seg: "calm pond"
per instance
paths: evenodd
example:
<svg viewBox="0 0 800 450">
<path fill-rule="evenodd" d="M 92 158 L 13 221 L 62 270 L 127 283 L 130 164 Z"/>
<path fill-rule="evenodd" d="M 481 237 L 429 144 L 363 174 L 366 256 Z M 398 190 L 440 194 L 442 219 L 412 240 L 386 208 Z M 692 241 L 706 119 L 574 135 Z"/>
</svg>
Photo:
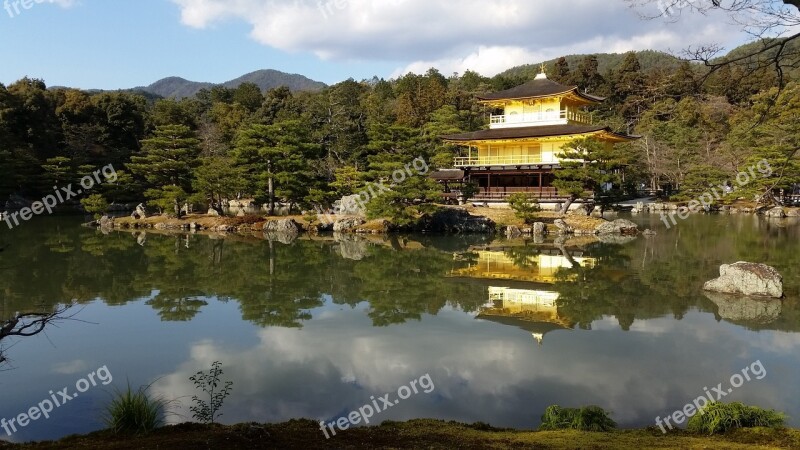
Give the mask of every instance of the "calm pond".
<svg viewBox="0 0 800 450">
<path fill-rule="evenodd" d="M 595 404 L 610 410 L 621 427 L 649 426 L 722 383 L 730 387 L 731 376 L 759 360 L 767 375 L 744 383 L 723 398 L 787 412 L 792 427 L 800 424 L 800 224 L 747 216 L 696 216 L 667 231 L 655 215 L 632 218 L 660 234 L 623 243 L 592 243 L 580 238 L 565 245 L 473 237 L 409 236 L 364 240 L 302 237 L 289 243 L 237 236 L 171 235 L 118 232 L 106 234 L 80 227 L 78 218 L 47 218 L 0 231 L 0 314 L 3 318 L 76 300 L 65 319 L 37 336 L 4 340 L 0 345 L 8 361 L 0 370 L 0 418 L 12 419 L 66 386 L 73 394 L 77 381 L 105 365 L 114 382 L 93 387 L 10 436 L 0 430 L 3 439 L 18 441 L 49 439 L 101 429 L 103 412 L 115 389 L 152 384 L 151 393 L 173 400 L 168 423 L 191 420 L 190 399 L 195 392 L 189 377 L 220 360 L 234 390 L 223 406 L 222 423 L 275 422 L 301 417 L 331 421 L 429 373 L 435 390 L 414 395 L 372 418 L 374 422 L 425 417 L 534 429 L 547 405 L 577 406 Z M 701 284 L 717 275 L 719 265 L 742 260 L 773 264 L 784 276 L 787 299 L 752 303 L 705 296 Z"/>
</svg>

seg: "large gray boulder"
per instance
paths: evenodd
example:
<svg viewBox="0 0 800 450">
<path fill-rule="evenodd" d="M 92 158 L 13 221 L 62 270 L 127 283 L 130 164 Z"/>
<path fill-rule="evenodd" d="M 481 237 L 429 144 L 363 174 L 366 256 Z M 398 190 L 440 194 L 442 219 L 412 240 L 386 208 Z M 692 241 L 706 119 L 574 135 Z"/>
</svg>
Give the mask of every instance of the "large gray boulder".
<svg viewBox="0 0 800 450">
<path fill-rule="evenodd" d="M 705 283 L 703 289 L 707 291 L 750 296 L 755 296 L 779 298 L 783 297 L 783 289 L 782 276 L 775 268 L 762 264 L 743 262 L 739 262 L 729 265 L 721 265 L 720 270 L 720 277 Z"/>
<path fill-rule="evenodd" d="M 295 234 L 295 235 L 300 232 L 301 228 L 294 220 L 290 219 L 282 219 L 278 220 L 274 220 L 268 221 L 264 224 L 263 231 L 272 233 Z"/>
<path fill-rule="evenodd" d="M 97 222 L 99 227 L 104 230 L 110 229 L 114 227 L 114 218 L 107 215 L 103 215 Z"/>
<path fill-rule="evenodd" d="M 367 222 L 363 219 L 358 217 L 350 217 L 348 218 L 343 218 L 336 221 L 333 226 L 333 231 L 338 233 L 343 232 L 350 232 Z"/>
<path fill-rule="evenodd" d="M 560 219 L 556 219 L 554 222 L 554 226 L 559 229 L 558 233 L 561 234 L 569 234 L 574 233 L 574 228 L 573 228 L 567 224 L 564 220 Z"/>
<path fill-rule="evenodd" d="M 522 231 L 516 226 L 511 225 L 513 226 L 508 226 L 506 230 L 506 234 L 507 238 L 511 239 L 520 237 L 522 235 Z"/>
<path fill-rule="evenodd" d="M 585 204 L 579 204 L 577 207 L 567 212 L 567 215 L 573 215 L 588 216 L 590 213 L 589 207 Z"/>
<path fill-rule="evenodd" d="M 534 223 L 532 231 L 534 235 L 543 235 L 547 232 L 547 227 L 545 223 L 541 222 L 537 222 L 535 223 Z"/>
<path fill-rule="evenodd" d="M 352 215 L 360 217 L 366 217 L 366 212 L 363 207 L 364 203 L 364 199 L 361 198 L 361 195 L 355 194 L 357 195 L 344 196 L 333 205 L 337 215 Z"/>
<path fill-rule="evenodd" d="M 594 232 L 601 235 L 606 234 L 614 234 L 631 235 L 638 234 L 638 225 L 626 219 L 617 219 L 617 220 L 606 222 L 597 226 Z"/>
<path fill-rule="evenodd" d="M 765 215 L 770 218 L 785 218 L 786 214 L 783 208 L 779 207 L 778 207 L 771 209 L 766 212 Z"/>
<path fill-rule="evenodd" d="M 487 234 L 495 231 L 496 225 L 492 220 L 482 216 L 473 216 L 466 210 L 459 208 L 442 208 L 434 213 L 424 215 L 418 222 L 415 227 L 416 231 L 425 232 L 454 233 L 462 233 L 466 234 L 479 233 Z"/>
</svg>

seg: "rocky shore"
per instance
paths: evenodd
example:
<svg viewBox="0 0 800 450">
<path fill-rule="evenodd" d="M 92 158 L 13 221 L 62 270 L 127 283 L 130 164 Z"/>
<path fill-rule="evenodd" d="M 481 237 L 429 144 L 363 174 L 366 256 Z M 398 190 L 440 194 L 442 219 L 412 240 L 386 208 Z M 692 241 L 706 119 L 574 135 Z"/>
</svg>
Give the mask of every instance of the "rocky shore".
<svg viewBox="0 0 800 450">
<path fill-rule="evenodd" d="M 624 219 L 610 220 L 578 214 L 562 216 L 554 213 L 542 213 L 537 222 L 527 225 L 518 222 L 514 225 L 499 225 L 490 217 L 475 214 L 463 208 L 448 207 L 420 217 L 414 224 L 400 227 L 385 219 L 370 220 L 357 216 L 334 216 L 328 222 L 310 221 L 306 216 L 267 217 L 251 215 L 233 217 L 210 214 L 190 214 L 179 218 L 163 215 L 148 216 L 143 213 L 135 213 L 129 217 L 114 217 L 106 216 L 85 225 L 105 230 L 155 230 L 179 232 L 197 232 L 251 235 L 257 233 L 289 238 L 305 233 L 313 235 L 325 233 L 360 235 L 380 235 L 396 232 L 407 232 L 453 234 L 504 234 L 507 238 L 532 237 L 542 237 L 547 235 L 566 236 L 636 236 L 641 232 L 635 223 Z M 652 233 L 646 229 L 645 234 Z"/>
<path fill-rule="evenodd" d="M 766 217 L 773 218 L 800 217 L 800 208 L 794 207 L 759 207 L 753 204 L 716 205 L 705 208 L 697 202 L 694 206 L 691 202 L 685 204 L 677 203 L 665 203 L 659 202 L 649 203 L 639 202 L 634 205 L 631 211 L 633 214 L 650 213 L 677 214 L 682 208 L 688 209 L 688 213 L 707 213 L 714 212 L 724 214 L 751 214 L 762 215 Z"/>
</svg>

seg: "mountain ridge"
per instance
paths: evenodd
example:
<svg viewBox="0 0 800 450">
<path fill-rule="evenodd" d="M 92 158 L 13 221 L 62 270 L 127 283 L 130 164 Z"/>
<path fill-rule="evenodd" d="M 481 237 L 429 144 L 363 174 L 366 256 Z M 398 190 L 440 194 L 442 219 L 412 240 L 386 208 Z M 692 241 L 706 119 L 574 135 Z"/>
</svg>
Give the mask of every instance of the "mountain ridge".
<svg viewBox="0 0 800 450">
<path fill-rule="evenodd" d="M 195 96 L 201 89 L 209 89 L 218 86 L 234 89 L 247 82 L 256 84 L 263 91 L 285 86 L 292 91 L 318 91 L 328 86 L 324 83 L 319 82 L 300 74 L 287 73 L 272 69 L 264 69 L 251 72 L 226 82 L 218 83 L 192 81 L 178 76 L 172 76 L 161 79 L 147 86 L 139 86 L 131 90 L 145 92 L 163 97 L 180 99 Z"/>
</svg>

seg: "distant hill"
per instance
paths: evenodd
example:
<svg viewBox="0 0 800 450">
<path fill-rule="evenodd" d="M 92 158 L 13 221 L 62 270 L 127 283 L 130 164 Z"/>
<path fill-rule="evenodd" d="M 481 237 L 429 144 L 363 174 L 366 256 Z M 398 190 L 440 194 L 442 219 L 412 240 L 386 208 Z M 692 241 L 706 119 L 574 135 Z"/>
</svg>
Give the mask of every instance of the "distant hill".
<svg viewBox="0 0 800 450">
<path fill-rule="evenodd" d="M 668 69 L 673 68 L 679 65 L 681 61 L 674 56 L 664 52 L 649 50 L 635 52 L 644 71 L 656 68 L 664 68 Z M 623 60 L 626 54 L 596 54 L 598 61 L 598 69 L 601 74 L 606 74 L 612 69 L 617 67 Z M 505 71 L 500 74 L 502 76 L 532 78 L 541 71 L 541 67 L 541 63 L 525 65 L 514 67 Z M 580 63 L 587 55 L 582 54 L 580 55 L 569 55 L 565 57 L 571 69 L 576 69 Z M 543 62 L 547 67 L 548 70 L 551 74 L 558 58 Z"/>
<path fill-rule="evenodd" d="M 672 69 L 681 63 L 680 59 L 668 53 L 650 50 L 635 52 L 644 72 L 654 69 Z M 522 77 L 528 79 L 534 78 L 541 70 L 541 63 L 545 64 L 549 73 L 553 71 L 558 58 L 547 61 L 514 67 L 502 72 L 499 76 L 516 77 Z M 620 64 L 625 57 L 625 53 L 611 54 L 596 54 L 598 61 L 598 69 L 601 74 L 605 75 Z M 725 55 L 719 57 L 715 61 L 747 55 L 773 41 L 755 41 L 733 49 Z M 571 69 L 575 70 L 587 54 L 579 55 L 570 55 L 565 57 Z M 800 41 L 793 41 L 788 44 L 784 54 L 796 55 L 800 53 Z M 800 68 L 786 68 L 786 73 L 795 78 L 800 76 Z M 775 54 L 773 50 L 762 57 L 768 57 Z"/>
<path fill-rule="evenodd" d="M 264 91 L 278 87 L 285 86 L 294 91 L 317 91 L 325 88 L 326 84 L 308 78 L 298 74 L 290 74 L 270 69 L 256 71 L 227 82 L 220 84 L 228 88 L 236 88 L 246 82 L 254 83 Z M 195 96 L 201 89 L 209 89 L 218 85 L 213 83 L 192 81 L 177 77 L 170 77 L 159 80 L 148 86 L 134 89 L 167 98 L 182 98 Z"/>
</svg>

